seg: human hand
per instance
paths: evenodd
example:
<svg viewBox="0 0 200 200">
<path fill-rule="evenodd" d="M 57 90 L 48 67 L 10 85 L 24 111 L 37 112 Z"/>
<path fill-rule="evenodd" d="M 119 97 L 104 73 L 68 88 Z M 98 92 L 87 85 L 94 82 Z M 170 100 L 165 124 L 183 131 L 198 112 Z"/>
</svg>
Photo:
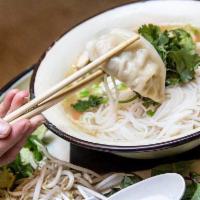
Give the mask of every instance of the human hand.
<svg viewBox="0 0 200 200">
<path fill-rule="evenodd" d="M 20 91 L 16 89 L 13 89 L 7 93 L 3 101 L 0 105 L 0 165 L 4 165 L 9 163 L 15 159 L 18 153 L 25 143 L 28 136 L 40 125 L 44 122 L 44 119 L 42 115 L 38 115 L 30 119 L 26 119 L 20 120 L 13 125 L 12 126 L 10 125 L 2 119 L 6 114 L 11 112 L 15 110 L 24 104 L 28 101 L 29 92 L 27 91 Z"/>
</svg>

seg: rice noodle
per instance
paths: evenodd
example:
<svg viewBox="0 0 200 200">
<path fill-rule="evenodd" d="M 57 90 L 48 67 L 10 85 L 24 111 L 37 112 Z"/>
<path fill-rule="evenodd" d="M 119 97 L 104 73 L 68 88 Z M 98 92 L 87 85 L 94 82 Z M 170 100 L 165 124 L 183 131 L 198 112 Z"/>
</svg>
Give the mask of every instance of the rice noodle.
<svg viewBox="0 0 200 200">
<path fill-rule="evenodd" d="M 112 91 L 110 90 L 107 78 L 107 74 L 105 74 L 104 77 L 104 86 L 107 93 L 107 97 L 108 96 L 110 101 L 114 101 L 113 94 L 112 96 Z"/>
<path fill-rule="evenodd" d="M 119 97 L 119 91 L 118 91 L 116 82 L 114 77 L 112 75 L 111 77 L 112 83 L 113 83 L 116 95 L 115 96 L 115 100 L 118 101 Z"/>
<path fill-rule="evenodd" d="M 85 129 L 90 129 L 94 133 L 99 131 L 100 127 L 103 129 L 107 129 L 112 128 L 115 123 L 116 123 L 117 118 L 118 102 L 118 92 L 116 86 L 114 86 L 114 87 L 114 91 L 115 95 L 114 95 L 113 94 L 109 86 L 108 80 L 107 79 L 107 75 L 105 75 L 104 78 L 104 85 L 106 93 L 109 99 L 109 102 L 107 106 L 101 105 L 99 109 L 98 109 L 96 113 L 90 112 L 85 113 L 82 118 L 82 120 L 81 122 L 77 121 L 77 125 L 78 124 L 80 123 L 80 125 L 84 126 L 84 124 L 88 124 L 87 125 Z M 112 81 L 114 85 L 116 84 L 114 80 L 114 78 Z M 109 111 L 113 110 L 112 111 L 112 112 Z M 113 97 L 114 96 L 115 96 L 115 98 Z M 75 122 L 76 124 L 76 121 L 74 121 Z M 95 120 L 95 125 L 94 123 Z"/>
<path fill-rule="evenodd" d="M 146 114 L 148 109 L 143 106 L 143 101 L 139 98 L 129 103 L 121 105 L 114 102 L 113 97 L 116 93 L 115 88 L 109 89 L 114 84 L 111 79 L 108 83 L 104 78 L 105 93 L 109 98 L 108 104 L 100 106 L 95 112 L 85 112 L 79 120 L 74 122 L 89 132 L 95 132 L 95 137 L 100 138 L 109 142 L 118 141 L 125 142 L 132 145 L 151 144 L 151 143 L 162 142 L 184 136 L 200 126 L 200 69 L 197 69 L 196 74 L 196 79 L 186 84 L 166 88 L 166 99 L 158 108 L 153 116 L 151 117 Z M 118 91 L 120 96 L 120 91 Z"/>
</svg>

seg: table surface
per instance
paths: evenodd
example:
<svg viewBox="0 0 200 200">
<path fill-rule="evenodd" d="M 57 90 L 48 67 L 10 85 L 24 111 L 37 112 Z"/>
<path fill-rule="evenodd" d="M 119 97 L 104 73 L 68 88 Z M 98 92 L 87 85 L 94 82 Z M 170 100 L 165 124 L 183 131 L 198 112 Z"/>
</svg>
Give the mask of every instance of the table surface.
<svg viewBox="0 0 200 200">
<path fill-rule="evenodd" d="M 0 87 L 1 87 L 12 78 L 29 66 L 37 62 L 40 56 L 56 38 L 75 24 L 93 15 L 109 8 L 129 2 L 133 2 L 135 0 L 58 0 L 54 1 L 46 0 L 5 0 L 0 0 Z"/>
</svg>

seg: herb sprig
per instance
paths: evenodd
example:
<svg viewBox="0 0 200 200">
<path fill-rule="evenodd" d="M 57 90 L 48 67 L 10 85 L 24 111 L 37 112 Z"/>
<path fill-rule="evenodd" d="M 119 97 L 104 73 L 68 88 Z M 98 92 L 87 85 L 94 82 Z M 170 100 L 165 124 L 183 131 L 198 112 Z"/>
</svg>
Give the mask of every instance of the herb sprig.
<svg viewBox="0 0 200 200">
<path fill-rule="evenodd" d="M 166 67 L 167 72 L 166 77 L 166 85 L 173 85 L 182 83 L 186 83 L 194 79 L 195 70 L 200 63 L 200 56 L 196 52 L 196 46 L 190 34 L 184 30 L 180 28 L 169 30 L 161 31 L 160 27 L 152 24 L 144 25 L 139 28 L 138 32 L 147 40 L 152 44 L 157 51 L 161 57 Z"/>
<path fill-rule="evenodd" d="M 87 100 L 79 100 L 74 104 L 72 104 L 72 106 L 76 111 L 80 112 L 84 112 L 89 110 L 90 109 L 95 108 L 104 103 L 105 103 L 106 99 L 102 97 L 91 95 L 90 95 Z"/>
</svg>

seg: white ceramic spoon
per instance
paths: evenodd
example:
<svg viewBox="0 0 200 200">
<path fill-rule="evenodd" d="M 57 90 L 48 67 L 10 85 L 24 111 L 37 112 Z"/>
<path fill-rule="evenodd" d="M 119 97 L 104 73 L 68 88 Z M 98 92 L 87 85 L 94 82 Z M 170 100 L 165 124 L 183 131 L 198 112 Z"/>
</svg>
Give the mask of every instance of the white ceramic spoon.
<svg viewBox="0 0 200 200">
<path fill-rule="evenodd" d="M 94 191 L 84 187 L 80 186 L 79 185 L 79 190 L 83 195 L 86 200 L 140 200 L 181 200 L 185 190 L 185 182 L 182 176 L 178 174 L 174 173 L 168 173 L 166 174 L 160 175 L 152 177 L 140 182 L 130 186 L 116 193 L 108 198 Z"/>
</svg>

